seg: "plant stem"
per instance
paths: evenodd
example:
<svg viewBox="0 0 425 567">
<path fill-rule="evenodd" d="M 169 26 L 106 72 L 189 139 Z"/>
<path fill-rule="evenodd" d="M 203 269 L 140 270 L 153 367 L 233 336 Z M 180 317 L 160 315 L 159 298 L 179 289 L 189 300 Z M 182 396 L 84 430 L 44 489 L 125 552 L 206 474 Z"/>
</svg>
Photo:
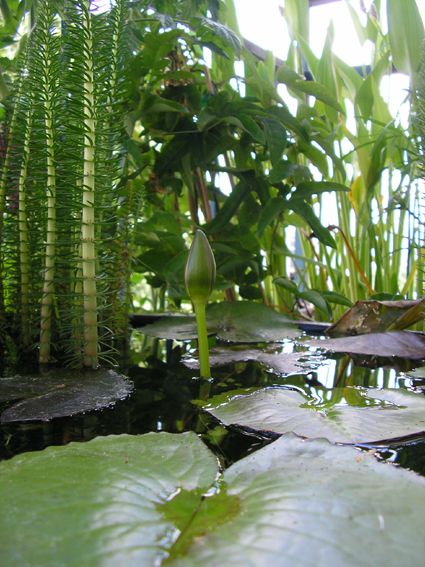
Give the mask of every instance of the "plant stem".
<svg viewBox="0 0 425 567">
<path fill-rule="evenodd" d="M 31 339 L 30 336 L 29 294 L 30 284 L 30 261 L 29 238 L 26 204 L 27 199 L 26 192 L 27 171 L 28 167 L 29 145 L 31 134 L 31 128 L 29 124 L 30 116 L 28 111 L 25 117 L 26 123 L 25 137 L 23 151 L 23 157 L 19 174 L 18 189 L 18 215 L 19 237 L 19 247 L 20 287 L 20 307 L 21 311 L 20 318 L 20 322 L 22 341 L 24 347 L 30 346 Z"/>
<path fill-rule="evenodd" d="M 47 154 L 46 158 L 47 174 L 46 192 L 47 196 L 47 217 L 46 238 L 43 283 L 40 320 L 40 339 L 39 362 L 42 364 L 50 362 L 52 331 L 52 310 L 54 298 L 55 261 L 56 257 L 56 177 L 55 154 L 55 143 L 53 127 L 53 108 L 52 101 L 55 93 L 50 74 L 52 63 L 47 52 L 45 56 L 45 68 L 43 72 L 44 109 L 44 122 Z"/>
<path fill-rule="evenodd" d="M 200 368 L 200 376 L 203 378 L 211 378 L 211 373 L 209 361 L 209 355 L 208 336 L 206 322 L 206 304 L 202 302 L 196 302 L 194 305 L 195 314 L 197 326 L 198 342 L 198 352 Z"/>
<path fill-rule="evenodd" d="M 95 116 L 94 85 L 92 26 L 90 8 L 90 0 L 85 1 L 81 2 L 82 14 L 82 24 L 85 30 L 85 39 L 84 46 L 85 58 L 84 81 L 84 151 L 82 221 L 81 235 L 82 239 L 82 267 L 84 306 L 84 346 L 83 365 L 89 367 L 96 367 L 98 363 L 98 329 L 97 306 L 96 271 L 95 224 L 95 211 L 94 207 L 95 195 L 95 131 L 96 127 Z"/>
</svg>

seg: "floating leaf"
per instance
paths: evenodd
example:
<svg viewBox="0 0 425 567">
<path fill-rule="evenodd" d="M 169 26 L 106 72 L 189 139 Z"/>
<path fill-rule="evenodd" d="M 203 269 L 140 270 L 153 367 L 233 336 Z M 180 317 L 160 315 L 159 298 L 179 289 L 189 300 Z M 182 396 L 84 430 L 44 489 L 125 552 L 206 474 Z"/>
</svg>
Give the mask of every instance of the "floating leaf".
<svg viewBox="0 0 425 567">
<path fill-rule="evenodd" d="M 246 301 L 226 302 L 210 305 L 207 309 L 207 326 L 210 334 L 216 334 L 220 339 L 235 342 L 261 342 L 276 341 L 299 336 L 300 332 L 295 321 L 263 305 Z M 174 317 L 165 317 L 155 323 L 143 327 L 143 332 L 148 335 L 157 337 L 184 340 L 196 338 L 196 326 L 193 317 L 176 316 Z"/>
<path fill-rule="evenodd" d="M 424 318 L 425 314 L 425 299 L 418 300 L 380 301 L 374 300 L 358 301 L 333 325 L 328 329 L 327 333 L 329 336 L 336 337 L 350 335 L 358 335 L 368 333 L 375 333 L 388 330 L 402 330 L 414 324 Z"/>
<path fill-rule="evenodd" d="M 210 362 L 211 366 L 217 366 L 246 361 L 255 361 L 265 366 L 269 369 L 279 374 L 300 374 L 312 371 L 318 364 L 318 357 L 306 352 L 282 353 L 269 353 L 259 349 L 242 349 L 216 348 L 210 350 Z M 183 361 L 187 367 L 196 369 L 200 367 L 197 359 L 190 358 Z"/>
<path fill-rule="evenodd" d="M 73 415 L 84 412 L 101 409 L 109 406 L 118 400 L 126 398 L 132 390 L 132 384 L 122 376 L 111 370 L 85 371 L 61 370 L 51 371 L 45 375 L 11 376 L 13 377 L 0 378 L 0 401 L 21 400 L 4 411 L 1 415 L 1 423 L 33 420 L 48 421 L 53 418 Z"/>
<path fill-rule="evenodd" d="M 343 405 L 331 407 L 308 405 L 308 400 L 296 391 L 279 388 L 267 388 L 245 395 L 234 395 L 230 393 L 213 398 L 208 402 L 207 411 L 226 425 L 232 424 L 260 431 L 267 431 L 279 434 L 294 433 L 305 438 L 327 438 L 330 442 L 347 443 L 373 443 L 379 440 L 403 437 L 425 431 L 425 397 L 401 390 L 362 390 L 365 402 L 373 405 L 361 407 Z"/>
<path fill-rule="evenodd" d="M 354 567 L 379 565 L 422 567 L 425 550 L 423 534 L 417 525 L 422 525 L 425 516 L 422 505 L 425 495 L 425 480 L 409 471 L 401 470 L 389 464 L 379 463 L 371 454 L 362 454 L 350 447 L 335 447 L 324 441 L 302 441 L 296 438 L 283 438 L 231 466 L 223 475 L 229 495 L 238 497 L 241 503 L 241 513 L 233 520 L 195 540 L 185 557 L 171 563 L 175 567 L 210 567 L 219 565 L 269 567 L 308 567 L 312 565 L 332 567 Z"/>
<path fill-rule="evenodd" d="M 397 565 L 422 566 L 425 547 L 421 526 L 424 518 L 425 479 L 416 474 L 376 460 L 370 453 L 360 453 L 352 447 L 336 447 L 325 441 L 303 441 L 292 436 L 280 439 L 233 465 L 220 476 L 216 459 L 193 433 L 180 434 L 153 433 L 141 436 L 113 436 L 22 455 L 0 465 L 0 495 L 4 513 L 0 515 L 1 560 L 7 566 L 50 567 L 61 565 L 89 565 L 106 567 L 118 565 L 160 565 L 164 560 L 173 567 L 215 567 L 219 565 L 294 566 L 326 565 L 330 567 L 355 567 L 370 565 Z"/>
<path fill-rule="evenodd" d="M 59 565 L 153 565 L 168 555 L 167 551 L 179 533 L 176 527 L 162 515 L 158 507 L 183 490 L 208 489 L 217 475 L 217 460 L 193 433 L 178 435 L 163 433 L 140 436 L 121 435 L 95 439 L 86 443 L 72 443 L 65 447 L 51 447 L 42 452 L 26 453 L 0 465 L 0 492 L 3 509 L 8 511 L 0 517 L 0 541 L 2 564 L 10 566 L 21 565 L 51 567 Z M 194 509 L 190 509 L 186 513 L 187 523 Z"/>
<path fill-rule="evenodd" d="M 391 331 L 383 333 L 370 333 L 361 335 L 322 340 L 312 340 L 305 344 L 309 346 L 319 347 L 329 351 L 383 357 L 396 357 L 414 359 L 425 359 L 425 336 L 420 334 L 407 331 Z"/>
</svg>

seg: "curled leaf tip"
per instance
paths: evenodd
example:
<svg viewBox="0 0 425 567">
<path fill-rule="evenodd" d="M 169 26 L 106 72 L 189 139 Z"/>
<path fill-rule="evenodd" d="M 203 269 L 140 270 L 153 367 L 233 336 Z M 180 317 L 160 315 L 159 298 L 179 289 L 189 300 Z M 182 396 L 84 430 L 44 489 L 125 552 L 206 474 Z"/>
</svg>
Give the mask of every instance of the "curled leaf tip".
<svg viewBox="0 0 425 567">
<path fill-rule="evenodd" d="M 185 271 L 185 283 L 188 294 L 193 303 L 206 303 L 213 289 L 216 272 L 216 266 L 214 256 L 211 247 L 205 234 L 202 230 L 198 229 L 195 233 L 193 241 L 190 249 Z"/>
</svg>

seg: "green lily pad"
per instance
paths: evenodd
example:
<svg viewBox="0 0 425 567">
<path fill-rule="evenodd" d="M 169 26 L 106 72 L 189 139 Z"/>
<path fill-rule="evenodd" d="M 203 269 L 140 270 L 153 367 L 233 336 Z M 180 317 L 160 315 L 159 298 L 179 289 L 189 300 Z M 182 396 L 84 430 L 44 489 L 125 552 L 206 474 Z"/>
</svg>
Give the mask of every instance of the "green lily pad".
<svg viewBox="0 0 425 567">
<path fill-rule="evenodd" d="M 261 304 L 242 301 L 240 302 L 226 302 L 209 305 L 207 309 L 207 325 L 209 334 L 213 334 L 224 341 L 246 343 L 270 342 L 296 338 L 301 334 L 295 321 Z M 142 332 L 150 336 L 179 340 L 186 340 L 195 339 L 197 335 L 194 316 L 179 316 L 165 317 L 158 321 L 142 328 Z"/>
<path fill-rule="evenodd" d="M 10 567 L 55 567 L 59 565 L 84 565 L 95 567 L 170 565 L 175 567 L 270 566 L 288 567 L 299 566 L 354 567 L 376 565 L 423 567 L 425 543 L 420 527 L 424 521 L 425 479 L 414 473 L 376 460 L 370 453 L 360 453 L 352 447 L 337 447 L 325 441 L 303 441 L 293 436 L 282 438 L 236 463 L 220 475 L 217 460 L 194 434 L 151 433 L 143 436 L 112 436 L 21 455 L 0 464 L 0 496 L 3 512 L 0 516 L 0 546 L 2 563 Z"/>
<path fill-rule="evenodd" d="M 173 567 L 219 566 L 217 565 L 267 567 L 271 566 L 288 567 L 299 566 L 354 567 L 376 565 L 420 567 L 423 563 L 425 540 L 415 524 L 425 520 L 425 512 L 421 504 L 425 495 L 425 479 L 409 472 L 378 461 L 370 454 L 361 454 L 351 447 L 335 447 L 324 441 L 302 441 L 296 438 L 282 438 L 231 466 L 223 475 L 229 494 L 240 498 L 242 511 L 230 524 L 221 526 L 195 542 L 189 549 L 189 556 L 172 563 Z"/>
<path fill-rule="evenodd" d="M 211 399 L 206 407 L 207 411 L 226 425 L 232 424 L 260 431 L 267 431 L 279 434 L 293 433 L 306 438 L 325 438 L 332 442 L 361 444 L 393 439 L 425 432 L 425 400 L 423 396 L 402 390 L 365 390 L 363 394 L 366 403 L 368 397 L 371 401 L 371 405 L 363 407 L 344 405 L 329 407 L 313 406 L 300 392 L 278 388 L 260 389 L 247 395 L 227 393 Z M 375 404 L 376 400 L 380 400 L 383 404 Z"/>
<path fill-rule="evenodd" d="M 322 348 L 330 351 L 381 357 L 397 357 L 413 359 L 425 359 L 425 336 L 418 333 L 414 333 L 409 331 L 391 331 L 393 332 L 376 333 L 372 333 L 361 335 L 341 338 L 312 340 L 305 343 L 308 346 L 313 346 Z"/>
<path fill-rule="evenodd" d="M 264 352 L 264 350 L 252 348 L 248 349 L 232 349 L 228 348 L 213 348 L 210 352 L 210 366 L 217 366 L 231 364 L 236 362 L 255 361 L 263 365 L 269 369 L 279 374 L 301 374 L 308 373 L 317 368 L 320 363 L 320 357 L 309 352 L 278 353 L 274 352 Z M 195 357 L 182 360 L 186 367 L 195 369 L 199 368 L 199 362 Z"/>
<path fill-rule="evenodd" d="M 122 376 L 111 370 L 84 371 L 68 370 L 60 369 L 41 375 L 17 375 L 10 377 L 0 378 L 0 401 L 21 400 L 2 412 L 0 419 L 1 423 L 36 420 L 43 421 L 48 421 L 54 418 L 74 415 L 80 413 L 104 408 L 113 405 L 116 401 L 124 399 L 130 394 L 133 388 L 131 382 Z"/>
</svg>

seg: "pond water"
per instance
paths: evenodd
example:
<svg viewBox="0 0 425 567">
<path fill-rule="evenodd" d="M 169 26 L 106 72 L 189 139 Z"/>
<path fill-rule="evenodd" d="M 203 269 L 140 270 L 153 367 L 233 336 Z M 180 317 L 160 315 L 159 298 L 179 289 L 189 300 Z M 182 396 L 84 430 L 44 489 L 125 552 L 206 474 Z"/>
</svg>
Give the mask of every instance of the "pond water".
<svg viewBox="0 0 425 567">
<path fill-rule="evenodd" d="M 194 355 L 194 344 L 157 340 L 146 340 L 136 331 L 133 338 L 133 350 L 128 365 L 122 370 L 134 384 L 133 393 L 126 399 L 106 409 L 64 418 L 55 418 L 48 422 L 31 422 L 3 424 L 0 428 L 0 458 L 7 459 L 22 452 L 40 450 L 50 445 L 63 445 L 73 441 L 87 441 L 97 436 L 122 433 L 139 434 L 155 431 L 181 432 L 191 430 L 196 431 L 217 456 L 225 467 L 270 442 L 274 437 L 251 432 L 248 428 L 225 427 L 199 407 L 207 398 L 233 390 L 248 391 L 266 387 L 273 387 L 295 390 L 310 397 L 307 406 L 326 407 L 374 403 L 356 395 L 364 388 L 399 388 L 420 392 L 425 386 L 425 380 L 411 378 L 406 372 L 422 363 L 402 360 L 389 360 L 366 357 L 349 358 L 343 355 L 333 355 L 319 361 L 308 373 L 284 375 L 269 371 L 265 365 L 254 361 L 232 363 L 213 368 L 213 377 L 211 381 L 199 380 L 196 371 L 184 365 L 183 359 Z M 366 446 L 362 448 L 377 450 L 380 458 L 390 460 L 425 475 L 425 437 L 413 436 L 396 442 L 389 446 Z M 300 348 L 288 340 L 281 344 L 282 352 L 290 353 Z M 8 404 L 3 404 L 0 409 L 5 409 Z"/>
</svg>

